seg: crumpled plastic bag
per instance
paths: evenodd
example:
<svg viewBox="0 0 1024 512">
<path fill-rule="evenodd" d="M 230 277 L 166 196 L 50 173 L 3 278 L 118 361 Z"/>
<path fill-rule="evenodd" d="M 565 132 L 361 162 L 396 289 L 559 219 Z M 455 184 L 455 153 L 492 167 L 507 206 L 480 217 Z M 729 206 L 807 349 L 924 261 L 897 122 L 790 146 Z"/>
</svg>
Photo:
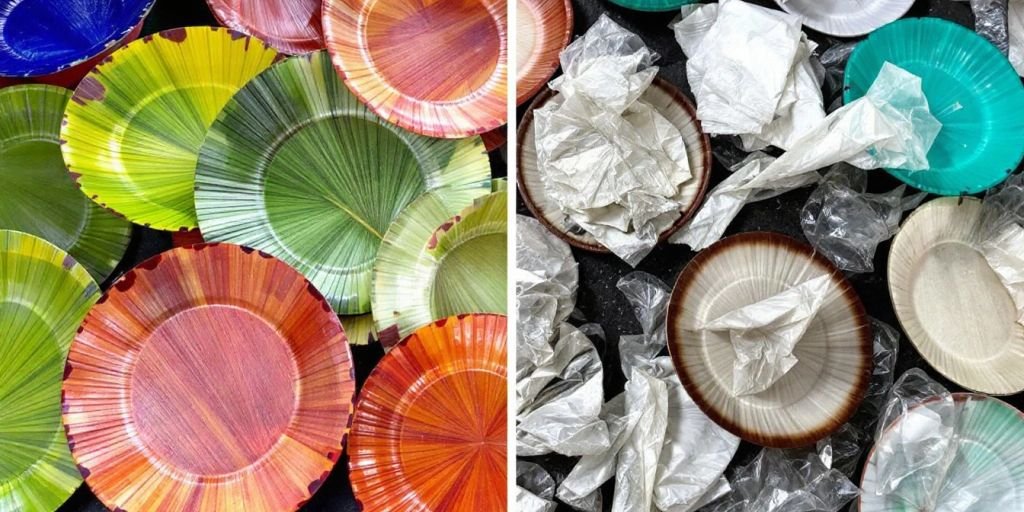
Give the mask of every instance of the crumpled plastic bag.
<svg viewBox="0 0 1024 512">
<path fill-rule="evenodd" d="M 667 512 L 687 512 L 695 510 L 727 491 L 729 486 L 720 475 L 738 446 L 740 440 L 719 427 L 703 414 L 682 387 L 669 357 L 657 355 L 666 346 L 665 315 L 670 294 L 668 288 L 654 276 L 635 271 L 619 280 L 618 287 L 632 304 L 644 334 L 623 336 L 620 345 L 624 373 L 629 377 L 625 391 L 605 404 L 601 416 L 607 422 L 611 443 L 607 451 L 582 457 L 560 486 L 557 495 L 564 502 L 580 510 L 594 510 L 590 506 L 601 485 L 615 474 L 616 488 L 612 509 L 625 512 L 648 512 L 655 508 Z"/>
<path fill-rule="evenodd" d="M 677 41 L 687 56 L 687 76 L 698 103 L 697 115 L 705 132 L 718 135 L 731 134 L 739 135 L 746 151 L 760 150 L 770 145 L 788 149 L 802 136 L 819 124 L 825 116 L 822 104 L 821 83 L 810 60 L 816 46 L 802 33 L 800 20 L 795 16 L 736 0 L 726 0 L 715 4 L 682 7 L 683 20 L 673 26 Z"/>
<path fill-rule="evenodd" d="M 873 272 L 875 254 L 878 245 L 895 235 L 904 212 L 916 208 L 928 194 L 922 192 L 904 198 L 906 186 L 901 185 L 889 192 L 880 194 L 866 193 L 867 176 L 865 171 L 843 163 L 835 164 L 806 202 L 801 212 L 801 225 L 805 236 L 818 252 L 824 255 L 841 270 L 857 273 Z"/>
<path fill-rule="evenodd" d="M 519 401 L 517 405 L 517 456 L 541 455 L 553 452 L 569 456 L 578 456 L 604 452 L 611 444 L 606 423 L 601 418 L 603 402 L 603 368 L 598 352 L 589 338 L 573 326 L 563 322 L 560 327 L 560 339 L 555 345 L 555 353 L 550 363 L 539 367 L 527 378 L 517 382 Z"/>
<path fill-rule="evenodd" d="M 568 244 L 554 236 L 535 219 L 517 214 L 516 254 L 517 264 L 515 272 L 517 307 L 517 382 L 521 373 L 532 372 L 536 367 L 549 363 L 554 354 L 551 343 L 554 337 L 556 327 L 567 319 L 574 309 L 576 292 L 578 285 L 578 269 Z"/>
<path fill-rule="evenodd" d="M 689 245 L 693 250 L 702 250 L 719 239 L 741 208 L 746 204 L 817 182 L 821 178 L 817 171 L 843 161 L 863 169 L 888 168 L 928 170 L 927 155 L 942 124 L 931 114 L 918 77 L 890 63 L 886 63 L 865 96 L 828 115 L 820 125 L 803 137 L 791 150 L 774 160 L 764 155 L 752 154 L 745 166 L 728 177 L 711 191 L 703 206 L 689 224 L 672 236 L 671 242 Z"/>
<path fill-rule="evenodd" d="M 865 396 L 850 423 L 867 432 L 873 432 L 879 420 L 888 395 L 893 386 L 899 351 L 900 334 L 898 330 L 887 324 L 875 318 L 871 318 L 873 341 L 873 361 L 872 376 Z"/>
<path fill-rule="evenodd" d="M 832 285 L 832 276 L 823 275 L 806 281 L 760 301 L 729 312 L 700 326 L 701 329 L 728 332 L 736 357 L 733 366 L 733 382 L 731 391 L 734 397 L 759 393 L 768 389 L 794 367 L 798 361 L 793 352 L 796 346 L 807 330 L 822 305 L 828 290 Z"/>
<path fill-rule="evenodd" d="M 548 472 L 538 464 L 517 459 L 517 491 L 516 496 L 517 510 L 524 512 L 554 512 L 557 507 L 554 498 L 556 485 L 554 480 Z"/>
<path fill-rule="evenodd" d="M 1008 57 L 1011 63 L 1019 75 L 1024 76 L 1024 0 L 1009 0 L 1008 5 Z"/>
<path fill-rule="evenodd" d="M 844 86 L 845 69 L 850 56 L 857 45 L 857 41 L 837 42 L 819 55 L 818 60 L 824 72 L 823 83 L 825 94 L 826 111 L 831 113 L 842 105 L 842 94 Z"/>
<path fill-rule="evenodd" d="M 568 46 L 560 56 L 564 74 L 549 84 L 560 96 L 535 112 L 536 144 L 541 178 L 546 190 L 573 222 L 591 234 L 603 245 L 631 265 L 636 265 L 657 244 L 660 234 L 674 223 L 682 206 L 682 186 L 692 178 L 685 145 L 680 131 L 653 107 L 640 98 L 653 81 L 658 69 L 652 65 L 657 57 L 638 37 L 603 15 L 584 35 Z"/>
<path fill-rule="evenodd" d="M 983 204 L 982 229 L 985 235 L 978 248 L 1009 294 L 1018 312 L 1018 323 L 1024 324 L 1024 174 L 1013 175 L 997 189 L 986 196 Z"/>
<path fill-rule="evenodd" d="M 975 32 L 990 42 L 1006 56 L 1010 46 L 1008 26 L 1008 0 L 969 0 L 971 8 L 975 18 Z"/>
</svg>

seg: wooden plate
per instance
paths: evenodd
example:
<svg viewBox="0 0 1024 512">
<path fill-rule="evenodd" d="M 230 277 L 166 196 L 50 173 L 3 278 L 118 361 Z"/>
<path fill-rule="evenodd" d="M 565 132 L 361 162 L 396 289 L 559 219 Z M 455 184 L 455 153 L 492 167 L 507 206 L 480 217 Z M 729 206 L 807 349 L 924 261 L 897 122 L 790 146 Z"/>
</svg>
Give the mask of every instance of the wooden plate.
<svg viewBox="0 0 1024 512">
<path fill-rule="evenodd" d="M 350 351 L 341 325 L 322 295 L 294 269 L 262 252 L 227 244 L 201 244 L 172 250 L 147 260 L 120 278 L 86 318 L 70 350 L 63 389 L 63 417 L 72 454 L 91 489 L 104 504 L 114 510 L 228 510 L 275 511 L 295 509 L 319 487 L 340 456 L 355 389 Z"/>
<path fill-rule="evenodd" d="M 680 275 L 674 288 L 668 315 L 668 345 L 678 374 L 688 393 L 707 415 L 724 428 L 747 441 L 770 447 L 796 447 L 812 444 L 839 428 L 853 415 L 863 398 L 870 380 L 873 354 L 871 330 L 863 305 L 840 271 L 808 245 L 776 233 L 754 232 L 737 235 L 721 240 L 697 255 Z M 731 394 L 735 353 L 727 333 L 702 330 L 695 327 L 734 310 L 760 301 L 821 275 L 832 275 L 833 282 L 821 308 L 794 350 L 798 363 L 771 387 L 757 394 L 737 396 Z"/>
<path fill-rule="evenodd" d="M 517 0 L 517 58 L 516 69 L 517 91 L 517 105 L 523 104 L 541 90 L 559 67 L 559 55 L 571 40 L 573 28 L 573 8 L 570 0 Z"/>
<path fill-rule="evenodd" d="M 1014 394 L 1024 389 L 1024 326 L 1017 322 L 1017 312 L 1011 297 L 977 248 L 985 231 L 981 229 L 982 203 L 977 198 L 938 198 L 918 208 L 904 223 L 892 244 L 888 266 L 889 287 L 895 312 L 909 339 L 928 363 L 949 379 L 968 389 L 991 394 Z"/>
<path fill-rule="evenodd" d="M 641 98 L 652 105 L 678 129 L 683 137 L 693 178 L 684 185 L 683 194 L 685 206 L 680 212 L 680 216 L 674 224 L 660 235 L 661 242 L 686 224 L 700 206 L 709 183 L 712 161 L 712 154 L 708 137 L 701 130 L 695 109 L 688 99 L 672 85 L 663 79 L 657 77 Z M 535 129 L 533 123 L 533 112 L 558 96 L 547 88 L 533 102 L 518 127 L 518 171 L 517 176 L 519 191 L 527 207 L 537 219 L 556 235 L 575 247 L 589 251 L 605 253 L 610 252 L 587 232 L 570 229 L 571 222 L 555 201 L 548 196 L 541 179 L 535 146 Z"/>
<path fill-rule="evenodd" d="M 361 392 L 352 424 L 352 432 L 349 440 L 350 476 L 355 496 L 364 511 L 412 512 L 439 511 L 497 511 L 506 509 L 507 417 L 507 319 L 497 315 L 469 315 L 447 318 L 420 329 L 387 354 L 371 374 Z"/>
<path fill-rule="evenodd" d="M 427 2 L 416 0 L 394 0 L 383 2 L 368 0 L 325 0 L 323 23 L 327 45 L 335 65 L 349 87 L 361 100 L 382 117 L 408 130 L 431 137 L 456 138 L 484 133 L 505 124 L 507 116 L 508 71 L 506 0 L 442 0 Z"/>
</svg>

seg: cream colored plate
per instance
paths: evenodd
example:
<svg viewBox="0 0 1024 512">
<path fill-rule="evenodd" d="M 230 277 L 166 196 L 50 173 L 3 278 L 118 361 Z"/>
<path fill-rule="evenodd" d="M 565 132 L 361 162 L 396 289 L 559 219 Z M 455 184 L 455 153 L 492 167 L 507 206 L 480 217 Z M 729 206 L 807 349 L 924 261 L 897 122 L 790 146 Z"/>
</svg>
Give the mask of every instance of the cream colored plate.
<svg viewBox="0 0 1024 512">
<path fill-rule="evenodd" d="M 983 232 L 979 225 L 983 205 L 978 199 L 949 197 L 934 200 L 922 206 L 907 219 L 892 245 L 888 270 L 890 292 L 897 317 L 912 342 L 927 362 L 949 379 L 970 390 L 999 395 L 1013 394 L 1024 390 L 1024 326 L 1016 322 L 1016 312 L 1012 299 L 981 253 L 975 249 Z"/>
</svg>

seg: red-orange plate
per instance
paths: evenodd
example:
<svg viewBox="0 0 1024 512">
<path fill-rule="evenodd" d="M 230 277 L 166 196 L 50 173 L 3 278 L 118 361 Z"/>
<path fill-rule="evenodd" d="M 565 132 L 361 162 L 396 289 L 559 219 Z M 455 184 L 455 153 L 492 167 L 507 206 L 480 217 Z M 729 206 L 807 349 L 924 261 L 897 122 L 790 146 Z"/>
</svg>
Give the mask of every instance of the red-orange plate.
<svg viewBox="0 0 1024 512">
<path fill-rule="evenodd" d="M 387 354 L 368 379 L 360 395 L 349 440 L 350 474 L 355 496 L 365 511 L 412 512 L 442 511 L 451 512 L 497 511 L 506 509 L 507 412 L 506 381 L 506 317 L 497 315 L 468 315 L 446 319 L 420 329 Z"/>
<path fill-rule="evenodd" d="M 506 0 L 439 0 L 427 2 L 420 0 L 325 0 L 323 16 L 325 39 L 334 64 L 350 89 L 375 112 L 383 118 L 415 133 L 439 138 L 459 138 L 484 133 L 505 124 L 507 118 L 508 60 Z"/>
<path fill-rule="evenodd" d="M 235 30 L 255 37 L 284 53 L 291 54 L 300 54 L 312 52 L 324 48 L 321 24 L 321 0 L 207 0 L 211 11 L 222 24 Z"/>
<path fill-rule="evenodd" d="M 116 510 L 223 510 L 278 511 L 295 509 L 319 487 L 341 454 L 355 387 L 349 348 L 337 317 L 318 291 L 293 269 L 268 255 L 229 244 L 200 244 L 168 251 L 143 263 L 122 277 L 89 313 L 71 347 L 63 387 L 63 417 L 72 453 L 88 485 L 109 508 Z"/>
</svg>

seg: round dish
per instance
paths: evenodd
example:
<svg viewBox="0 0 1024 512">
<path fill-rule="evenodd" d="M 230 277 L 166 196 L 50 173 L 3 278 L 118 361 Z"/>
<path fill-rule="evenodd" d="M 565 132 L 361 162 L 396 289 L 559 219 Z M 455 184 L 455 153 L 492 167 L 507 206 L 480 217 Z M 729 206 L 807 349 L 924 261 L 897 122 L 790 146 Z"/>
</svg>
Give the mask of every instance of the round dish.
<svg viewBox="0 0 1024 512">
<path fill-rule="evenodd" d="M 44 84 L 73 89 L 77 86 L 82 79 L 105 58 L 118 49 L 135 40 L 139 37 L 143 28 L 143 23 L 139 22 L 124 38 L 110 46 L 100 54 L 86 61 L 59 72 L 47 75 L 20 78 L 4 77 L 0 76 L 0 88 L 23 84 Z"/>
<path fill-rule="evenodd" d="M 611 0 L 611 2 L 625 8 L 638 11 L 655 12 L 671 11 L 680 8 L 681 6 L 695 3 L 699 0 Z"/>
<path fill-rule="evenodd" d="M 507 301 L 507 192 L 497 192 L 480 199 L 472 206 L 453 216 L 450 206 L 435 194 L 428 194 L 409 205 L 392 225 L 382 243 L 373 273 L 372 309 L 378 332 L 399 339 L 406 337 L 416 329 L 433 321 L 453 315 L 473 313 L 505 313 Z"/>
<path fill-rule="evenodd" d="M 66 355 L 79 323 L 100 296 L 99 288 L 85 269 L 57 247 L 39 238 L 20 232 L 0 230 L 0 333 L 0 376 L 0 450 L 4 454 L 0 463 L 0 510 L 22 511 L 55 510 L 79 487 L 82 479 L 72 459 L 60 420 L 60 386 Z"/>
<path fill-rule="evenodd" d="M 517 0 L 517 58 L 516 69 L 517 91 L 517 105 L 523 104 L 541 90 L 560 65 L 559 55 L 571 40 L 573 27 L 573 12 L 571 0 Z"/>
<path fill-rule="evenodd" d="M 967 491 L 980 500 L 971 504 L 971 510 L 1005 510 L 1005 505 L 1018 505 L 1024 501 L 1024 414 L 1000 400 L 983 395 L 967 393 L 952 393 L 960 419 L 957 431 L 961 441 L 941 489 L 936 490 L 912 487 L 918 481 L 914 480 L 901 484 L 903 495 L 928 494 L 934 498 L 938 508 L 926 508 L 937 512 L 950 512 L 964 509 L 956 507 L 958 493 Z M 895 429 L 892 425 L 870 451 L 862 476 L 859 510 L 863 512 L 913 512 L 926 509 L 924 504 L 907 503 L 900 498 L 877 495 L 879 458 L 883 451 L 878 448 L 898 441 Z M 977 495 L 977 490 L 984 490 L 984 495 Z"/>
<path fill-rule="evenodd" d="M 889 169 L 890 174 L 916 188 L 936 194 L 955 196 L 980 192 L 1004 181 L 1018 165 L 1024 155 L 1024 119 L 1014 113 L 1024 110 L 1024 86 L 1007 59 L 989 42 L 974 32 L 955 23 L 935 18 L 913 18 L 899 20 L 877 30 L 855 48 L 846 66 L 844 101 L 848 103 L 865 95 L 885 62 L 890 62 L 919 77 L 932 114 L 942 123 L 942 127 L 928 155 L 930 170 L 917 172 Z"/>
<path fill-rule="evenodd" d="M 851 2 L 844 0 L 775 0 L 781 9 L 800 18 L 804 25 L 821 33 L 842 37 L 852 37 L 868 34 L 879 28 L 904 16 L 913 5 L 914 0 L 874 0 Z"/>
<path fill-rule="evenodd" d="M 712 155 L 709 139 L 701 130 L 695 109 L 687 98 L 668 82 L 657 77 L 641 98 L 653 106 L 679 130 L 683 137 L 693 178 L 683 186 L 683 196 L 688 206 L 681 210 L 679 219 L 667 230 L 659 235 L 662 242 L 687 223 L 694 214 L 702 201 L 708 185 L 712 163 Z M 593 252 L 608 253 L 608 249 L 598 243 L 594 237 L 585 231 L 569 228 L 570 221 L 557 204 L 548 196 L 540 175 L 535 145 L 535 132 L 533 124 L 533 112 L 559 96 L 547 89 L 534 100 L 520 124 L 518 131 L 518 170 L 517 177 L 520 193 L 527 207 L 537 219 L 556 235 L 575 247 Z"/>
<path fill-rule="evenodd" d="M 6 197 L 0 203 L 0 227 L 32 234 L 48 240 L 67 252 L 85 267 L 97 282 L 103 282 L 114 269 L 124 254 L 131 235 L 131 224 L 96 205 L 80 192 L 66 171 L 60 148 L 59 132 L 65 107 L 72 93 L 65 89 L 42 85 L 23 85 L 0 89 L 0 188 Z"/>
<path fill-rule="evenodd" d="M 15 77 L 29 77 L 53 74 L 87 61 L 99 55 L 126 37 L 136 26 L 140 25 L 156 0 L 125 0 L 114 2 L 107 0 L 81 0 L 63 3 L 56 9 L 52 0 L 0 0 L 0 63 L 0 76 Z"/>
<path fill-rule="evenodd" d="M 69 353 L 63 389 L 63 418 L 70 448 L 91 490 L 112 510 L 294 510 L 317 490 L 340 456 L 356 387 L 350 351 L 338 320 L 320 293 L 293 268 L 261 252 L 226 244 L 202 244 L 168 251 L 147 260 L 120 278 L 84 321 Z"/>
<path fill-rule="evenodd" d="M 431 137 L 458 138 L 484 133 L 505 124 L 507 119 L 508 70 L 506 0 L 441 0 L 430 2 L 415 0 L 396 0 L 385 2 L 366 0 L 325 0 L 323 24 L 327 45 L 337 69 L 350 89 L 378 115 L 408 130 Z"/>
<path fill-rule="evenodd" d="M 490 191 L 490 165 L 479 137 L 454 141 L 427 138 L 400 130 L 377 117 L 348 92 L 336 74 L 325 51 L 287 59 L 259 76 L 229 101 L 204 142 L 196 174 L 196 207 L 205 240 L 228 242 L 256 248 L 280 258 L 304 274 L 322 291 L 339 315 L 363 314 L 370 311 L 371 271 L 384 235 L 406 205 L 430 188 L 457 209 Z"/>
<path fill-rule="evenodd" d="M 362 389 L 355 412 L 349 441 L 350 475 L 353 491 L 363 510 L 405 512 L 437 510 L 462 511 L 487 511 L 506 510 L 507 332 L 506 317 L 493 315 L 468 315 L 444 319 L 419 330 L 386 355 L 370 375 Z"/>
<path fill-rule="evenodd" d="M 166 231 L 197 228 L 197 223 L 193 201 L 194 175 L 200 148 L 210 126 L 221 109 L 240 87 L 276 60 L 278 53 L 262 43 L 228 29 L 207 27 L 191 27 L 165 31 L 136 41 L 115 52 L 84 79 L 68 104 L 61 136 L 65 162 L 85 194 L 101 205 L 118 213 L 135 223 Z"/>
<path fill-rule="evenodd" d="M 812 444 L 833 432 L 850 418 L 861 402 L 870 380 L 873 354 L 870 325 L 861 302 L 841 272 L 809 246 L 785 236 L 764 231 L 737 235 L 721 240 L 697 255 L 680 275 L 673 291 L 668 314 L 668 345 L 678 374 L 688 393 L 707 415 L 724 428 L 745 440 L 768 447 L 798 447 Z M 798 360 L 795 366 L 772 386 L 760 393 L 735 397 L 731 394 L 733 362 L 736 357 L 728 333 L 699 330 L 694 327 L 731 311 L 752 304 L 822 275 L 832 275 L 833 283 L 821 307 L 793 352 Z"/>
<path fill-rule="evenodd" d="M 230 28 L 253 36 L 268 43 L 283 53 L 292 54 L 308 53 L 324 48 L 323 35 L 321 24 L 322 16 L 322 2 L 318 0 L 207 0 L 209 7 L 220 23 Z"/>
<path fill-rule="evenodd" d="M 341 316 L 340 320 L 345 331 L 348 342 L 352 345 L 365 346 L 377 342 L 378 336 L 372 314 L 365 314 L 361 315 Z"/>
<path fill-rule="evenodd" d="M 968 389 L 996 395 L 1013 394 L 1024 390 L 1024 372 L 1019 371 L 1024 363 L 1024 325 L 1018 324 L 1015 305 L 999 278 L 976 247 L 982 242 L 983 230 L 979 229 L 983 214 L 982 202 L 974 197 L 936 199 L 918 208 L 904 223 L 892 244 L 888 266 L 889 287 L 895 312 L 909 339 L 928 363 L 949 379 Z"/>
</svg>

